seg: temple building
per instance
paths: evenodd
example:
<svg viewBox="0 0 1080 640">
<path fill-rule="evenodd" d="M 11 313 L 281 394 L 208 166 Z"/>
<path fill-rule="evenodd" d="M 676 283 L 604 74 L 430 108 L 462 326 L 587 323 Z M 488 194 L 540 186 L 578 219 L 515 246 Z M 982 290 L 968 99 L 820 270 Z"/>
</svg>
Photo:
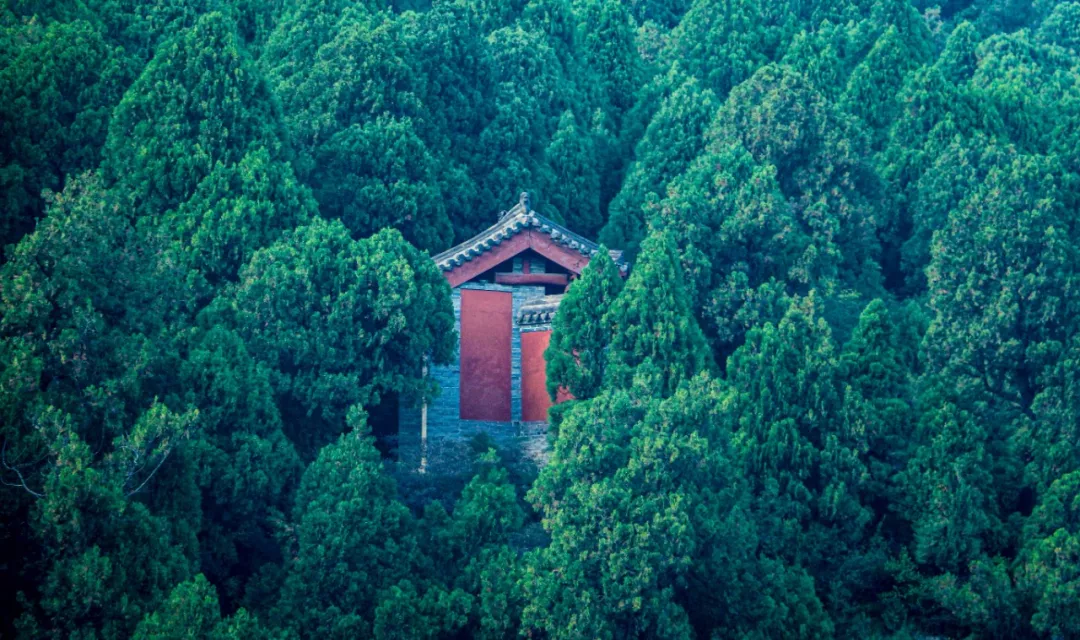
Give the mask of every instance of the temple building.
<svg viewBox="0 0 1080 640">
<path fill-rule="evenodd" d="M 435 366 L 427 373 L 436 379 L 442 392 L 427 407 L 400 407 L 398 432 L 403 436 L 423 435 L 424 439 L 465 438 L 484 431 L 496 438 L 540 438 L 546 430 L 547 411 L 552 402 L 546 387 L 546 365 L 544 354 L 549 342 L 552 322 L 566 288 L 599 252 L 598 245 L 530 209 L 528 193 L 522 195 L 517 205 L 501 214 L 494 226 L 433 258 L 451 286 L 459 343 L 457 360 L 448 366 Z M 625 275 L 627 268 L 619 252 L 611 251 L 608 259 L 614 259 Z"/>
</svg>

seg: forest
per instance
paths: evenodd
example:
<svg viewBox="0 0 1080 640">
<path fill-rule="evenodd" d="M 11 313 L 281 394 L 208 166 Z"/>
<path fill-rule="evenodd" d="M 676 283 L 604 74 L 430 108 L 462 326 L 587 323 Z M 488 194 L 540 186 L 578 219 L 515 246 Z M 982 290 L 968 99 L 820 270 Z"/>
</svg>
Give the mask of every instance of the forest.
<svg viewBox="0 0 1080 640">
<path fill-rule="evenodd" d="M 444 639 L 1080 638 L 1080 2 L 1028 0 L 6 0 L 0 10 L 0 594 L 0 638 Z M 528 471 L 482 437 L 473 442 L 468 476 L 420 488 L 404 481 L 371 432 L 386 399 L 435 397 L 420 363 L 450 361 L 457 346 L 448 284 L 429 257 L 485 228 L 525 190 L 542 214 L 625 254 L 632 266 L 624 281 L 610 260 L 594 260 L 564 297 L 547 355 L 550 388 L 576 398 L 551 408 L 548 464 Z"/>
</svg>

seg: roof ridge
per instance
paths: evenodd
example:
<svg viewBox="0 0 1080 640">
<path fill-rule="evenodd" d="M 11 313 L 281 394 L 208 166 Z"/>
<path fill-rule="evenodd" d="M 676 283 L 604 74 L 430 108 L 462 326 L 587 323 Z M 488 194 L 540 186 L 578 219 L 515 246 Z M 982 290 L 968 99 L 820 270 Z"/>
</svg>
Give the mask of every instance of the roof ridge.
<svg viewBox="0 0 1080 640">
<path fill-rule="evenodd" d="M 530 207 L 528 194 L 524 192 L 516 205 L 507 211 L 500 213 L 499 219 L 494 225 L 459 244 L 435 255 L 433 259 L 442 271 L 448 271 L 476 257 L 507 240 L 530 228 L 538 229 L 550 236 L 553 240 L 590 258 L 596 255 L 600 248 L 599 244 L 540 214 Z M 627 268 L 622 259 L 611 255 L 622 271 Z"/>
</svg>

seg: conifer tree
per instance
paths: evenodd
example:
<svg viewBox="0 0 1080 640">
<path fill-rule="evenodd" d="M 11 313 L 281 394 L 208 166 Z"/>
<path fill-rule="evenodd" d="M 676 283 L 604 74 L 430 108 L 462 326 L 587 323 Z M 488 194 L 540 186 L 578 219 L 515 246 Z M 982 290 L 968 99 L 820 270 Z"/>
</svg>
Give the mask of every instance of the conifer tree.
<svg viewBox="0 0 1080 640">
<path fill-rule="evenodd" d="M 877 201 L 878 185 L 866 158 L 866 139 L 852 121 L 793 69 L 773 64 L 761 68 L 748 80 L 734 89 L 707 132 L 711 147 L 740 142 L 757 163 L 775 165 L 779 186 L 804 230 L 813 240 L 818 262 L 809 267 L 813 281 L 822 283 L 827 292 L 838 279 L 855 285 L 871 292 L 878 286 L 875 262 L 879 254 L 877 231 L 880 222 Z"/>
<path fill-rule="evenodd" d="M 653 117 L 635 151 L 635 159 L 628 169 L 622 188 L 610 204 L 608 220 L 599 237 L 607 246 L 625 251 L 628 259 L 635 260 L 640 244 L 647 234 L 647 224 L 652 215 L 647 210 L 650 200 L 665 195 L 667 183 L 685 170 L 703 148 L 702 136 L 719 105 L 715 95 L 694 79 L 682 79 L 674 75 L 665 81 L 677 86 L 664 100 L 657 114 Z"/>
<path fill-rule="evenodd" d="M 412 244 L 435 253 L 449 245 L 453 235 L 440 190 L 436 160 L 416 133 L 411 121 L 382 116 L 362 125 L 353 125 L 335 134 L 318 150 L 312 179 L 320 211 L 325 217 L 340 219 L 357 238 L 366 237 L 385 227 L 397 228 Z"/>
<path fill-rule="evenodd" d="M 282 158 L 282 131 L 270 91 L 239 42 L 231 19 L 219 12 L 202 16 L 196 24 L 162 45 L 116 109 L 111 120 L 102 164 L 106 180 L 130 196 L 138 215 L 158 216 L 188 200 L 198 186 L 219 164 L 228 165 L 239 162 L 253 145 L 265 147 L 274 159 Z"/>
<path fill-rule="evenodd" d="M 256 640 L 273 637 L 269 631 L 260 625 L 258 620 L 242 608 L 228 618 L 222 618 L 216 591 L 201 573 L 192 579 L 178 584 L 158 610 L 146 616 L 138 626 L 133 637 L 140 640 L 165 637 L 190 639 L 203 638 L 214 640 Z"/>
<path fill-rule="evenodd" d="M 217 587 L 228 608 L 242 596 L 248 581 L 261 567 L 275 561 L 280 549 L 266 541 L 273 537 L 280 514 L 288 512 L 302 468 L 297 452 L 285 435 L 267 367 L 253 360 L 237 333 L 217 325 L 206 330 L 192 330 L 179 369 L 174 402 L 199 406 L 199 434 L 186 445 L 186 455 L 200 472 L 195 475 L 203 514 L 199 534 L 200 564 L 202 571 Z"/>
<path fill-rule="evenodd" d="M 846 90 L 841 102 L 846 111 L 861 118 L 869 128 L 877 144 L 883 140 L 889 126 L 896 118 L 900 108 L 896 96 L 909 73 L 926 61 L 919 55 L 924 53 L 905 40 L 902 34 L 894 27 L 890 26 L 880 37 L 860 64 L 856 67 L 848 81 Z"/>
<path fill-rule="evenodd" d="M 950 212 L 946 226 L 935 235 L 932 261 L 927 273 L 931 308 L 936 313 L 927 336 L 929 361 L 936 370 L 973 385 L 999 408 L 998 420 L 1021 414 L 1030 417 L 1032 403 L 1041 386 L 1039 380 L 1060 353 L 1073 318 L 1066 301 L 1076 279 L 1077 255 L 1073 235 L 1074 225 L 1065 208 L 1072 198 L 1071 175 L 1065 174 L 1054 158 L 1021 156 L 1007 166 L 992 168 L 974 192 Z"/>
<path fill-rule="evenodd" d="M 164 223 L 176 241 L 179 252 L 188 256 L 190 265 L 212 284 L 235 280 L 240 269 L 256 251 L 278 239 L 282 232 L 304 223 L 317 214 L 318 207 L 309 190 L 297 180 L 289 163 L 283 161 L 265 147 L 255 147 L 234 164 L 218 164 L 196 187 L 190 198 L 165 217 Z"/>
<path fill-rule="evenodd" d="M 689 569 L 695 540 L 678 534 L 689 527 L 688 512 L 671 485 L 674 474 L 650 455 L 659 452 L 635 449 L 632 433 L 641 433 L 642 408 L 625 392 L 615 392 L 575 406 L 563 419 L 554 457 L 529 496 L 545 513 L 545 525 L 553 537 L 550 545 L 531 559 L 536 568 L 528 572 L 525 587 L 528 598 L 523 625 L 538 629 L 553 637 L 643 637 L 688 638 L 692 636 L 687 613 L 675 600 L 674 582 Z M 687 462 L 701 455 L 702 442 L 668 438 L 655 447 L 687 448 L 680 460 Z M 631 465 L 631 460 L 642 453 L 650 457 Z M 649 566 L 648 572 L 635 571 L 637 566 Z"/>
<path fill-rule="evenodd" d="M 1002 461 L 996 460 L 990 440 L 995 435 L 973 412 L 959 405 L 954 393 L 947 392 L 948 381 L 938 379 L 929 381 L 920 398 L 922 413 L 915 449 L 900 481 L 907 494 L 908 516 L 914 531 L 913 555 L 916 561 L 929 566 L 931 571 L 960 572 L 984 553 L 995 551 L 994 542 L 1000 540 L 1002 523 L 997 506 L 997 489 L 992 471 Z"/>
<path fill-rule="evenodd" d="M 280 622 L 297 631 L 331 637 L 373 637 L 373 624 L 380 591 L 408 577 L 412 571 L 417 551 L 415 526 L 407 508 L 398 501 L 394 481 L 383 473 L 381 460 L 358 412 L 350 415 L 352 430 L 321 450 L 318 457 L 305 472 L 297 496 L 293 519 L 296 527 L 296 548 L 288 565 L 279 605 Z"/>
<path fill-rule="evenodd" d="M 234 323 L 255 358 L 269 366 L 288 432 L 304 457 L 309 457 L 343 430 L 346 411 L 353 405 L 374 406 L 385 393 L 400 393 L 414 400 L 433 392 L 421 371 L 427 357 L 435 364 L 448 362 L 453 348 L 453 315 L 446 282 L 428 256 L 407 243 L 396 230 L 388 229 L 361 240 L 354 240 L 341 222 L 318 219 L 285 235 L 278 242 L 257 252 L 240 274 L 240 283 L 215 305 L 215 314 Z"/>
<path fill-rule="evenodd" d="M 718 358 L 726 357 L 741 343 L 746 330 L 760 318 L 750 313 L 758 289 L 774 278 L 804 286 L 809 278 L 803 265 L 814 260 L 812 255 L 805 255 L 809 241 L 803 234 L 779 188 L 773 166 L 760 166 L 740 144 L 733 144 L 704 152 L 686 172 L 670 184 L 667 197 L 662 203 L 657 221 L 676 241 L 687 289 L 691 292 L 694 311 Z"/>
<path fill-rule="evenodd" d="M 1080 473 L 1073 471 L 1056 480 L 1049 488 L 1025 525 L 1025 547 L 1019 556 L 1021 564 L 1017 571 L 1020 587 L 1034 602 L 1034 614 L 1031 619 L 1031 626 L 1040 634 L 1047 637 L 1067 637 L 1080 633 L 1080 619 L 1077 615 L 1077 587 L 1080 583 Z"/>
<path fill-rule="evenodd" d="M 707 350 L 707 343 L 693 315 L 690 300 L 681 276 L 675 245 L 665 232 L 653 232 L 642 245 L 642 251 L 625 286 L 604 315 L 602 323 L 612 330 L 604 385 L 614 388 L 629 388 L 639 374 L 647 380 L 646 385 L 660 397 L 667 397 L 683 382 L 708 369 L 712 360 Z"/>
<path fill-rule="evenodd" d="M 630 21 L 630 15 L 623 3 L 612 0 L 588 0 L 578 10 L 581 22 L 580 48 L 586 65 L 602 79 L 607 104 L 619 115 L 632 107 L 641 79 L 641 62 L 634 43 L 634 36 Z"/>
<path fill-rule="evenodd" d="M 895 471 L 906 466 L 909 446 L 915 429 L 915 416 L 911 386 L 912 371 L 903 360 L 899 344 L 899 332 L 885 303 L 878 298 L 865 307 L 853 333 L 840 354 L 839 375 L 843 388 L 842 429 L 861 443 L 859 453 L 865 462 L 869 476 L 862 495 L 864 504 L 873 504 L 877 521 L 890 515 L 890 505 L 898 502 L 901 498 L 894 484 Z"/>
<path fill-rule="evenodd" d="M 560 118 L 558 127 L 543 155 L 549 168 L 552 181 L 546 190 L 546 202 L 569 227 L 588 237 L 592 237 L 602 224 L 600 175 L 598 169 L 598 154 L 590 133 L 579 126 L 572 111 L 566 110 Z"/>
<path fill-rule="evenodd" d="M 722 98 L 734 87 L 751 77 L 759 67 L 777 58 L 780 49 L 786 38 L 782 3 L 761 3 L 750 0 L 723 1 L 711 0 L 694 0 L 682 21 L 672 32 L 669 48 L 665 53 L 669 58 L 680 62 L 683 71 L 701 81 L 703 86 Z"/>
<path fill-rule="evenodd" d="M 34 21 L 5 27 L 0 42 L 0 56 L 5 60 L 0 76 L 0 190 L 4 195 L 0 211 L 0 247 L 13 243 L 30 230 L 46 209 L 41 195 L 43 190 L 59 191 L 63 188 L 65 177 L 96 168 L 99 163 L 112 110 L 133 78 L 133 63 L 120 48 L 111 44 L 100 27 L 83 20 L 44 24 Z"/>
<path fill-rule="evenodd" d="M 868 586 L 862 567 L 866 562 L 863 546 L 870 517 L 869 509 L 859 501 L 866 473 L 858 452 L 863 451 L 862 434 L 844 432 L 839 418 L 841 400 L 837 383 L 837 361 L 828 327 L 818 314 L 815 296 L 795 300 L 779 325 L 768 323 L 749 332 L 746 343 L 728 359 L 728 379 L 733 391 L 728 419 L 735 434 L 736 458 L 750 487 L 755 512 L 765 549 L 791 563 L 810 568 L 817 579 L 819 592 L 831 610 L 840 613 Z"/>
<path fill-rule="evenodd" d="M 586 399 L 598 394 L 604 379 L 604 372 L 608 358 L 608 348 L 612 339 L 611 327 L 607 325 L 605 315 L 623 287 L 623 279 L 614 260 L 610 259 L 606 248 L 602 245 L 577 280 L 572 283 L 559 306 L 559 313 L 554 317 L 550 344 L 545 354 L 548 392 L 554 400 L 562 389 L 577 399 Z"/>
</svg>

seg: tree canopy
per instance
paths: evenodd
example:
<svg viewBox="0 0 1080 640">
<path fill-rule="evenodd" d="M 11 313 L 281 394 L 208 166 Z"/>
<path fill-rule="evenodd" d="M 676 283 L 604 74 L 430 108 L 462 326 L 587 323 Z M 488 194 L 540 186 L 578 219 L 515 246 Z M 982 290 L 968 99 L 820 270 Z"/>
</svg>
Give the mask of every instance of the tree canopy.
<svg viewBox="0 0 1080 640">
<path fill-rule="evenodd" d="M 13 0 L 0 7 L 0 596 L 0 638 L 360 638 L 425 640 L 537 638 L 1080 638 L 1080 136 L 1080 2 L 1038 0 L 510 0 L 161 0 Z M 456 371 L 455 296 L 431 256 L 486 229 L 525 190 L 537 212 L 603 245 L 563 292 L 545 358 L 550 411 L 546 450 L 518 450 L 514 434 L 462 444 L 459 474 L 443 478 L 424 465 L 442 453 L 433 442 L 414 466 L 408 445 L 381 432 L 396 410 L 437 397 L 431 366 Z"/>
</svg>

